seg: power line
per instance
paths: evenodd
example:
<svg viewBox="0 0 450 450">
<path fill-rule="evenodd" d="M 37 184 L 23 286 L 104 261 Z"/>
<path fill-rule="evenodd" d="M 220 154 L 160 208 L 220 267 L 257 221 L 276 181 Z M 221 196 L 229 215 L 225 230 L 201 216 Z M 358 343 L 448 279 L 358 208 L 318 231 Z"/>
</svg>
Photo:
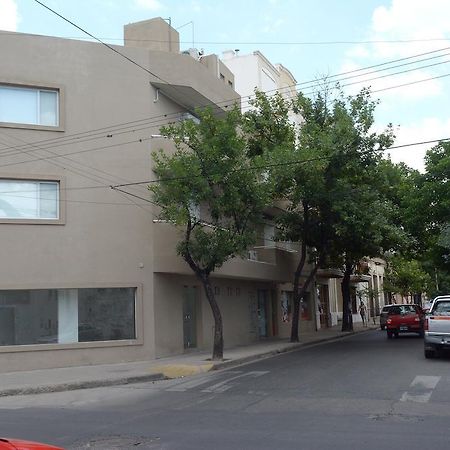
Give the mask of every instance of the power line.
<svg viewBox="0 0 450 450">
<path fill-rule="evenodd" d="M 77 133 L 56 138 L 38 141 L 33 144 L 47 143 L 47 144 L 70 140 L 81 140 L 83 135 L 87 135 L 84 137 L 89 137 L 94 132 L 99 131 L 102 135 L 105 130 L 112 130 L 123 125 L 125 127 L 119 129 L 123 129 L 132 128 L 134 124 L 160 118 L 169 118 L 169 116 L 182 114 L 185 110 L 166 114 L 162 114 L 148 118 L 123 123 Z M 303 85 L 315 83 L 316 87 L 320 81 L 324 81 L 343 76 L 349 74 L 361 72 L 372 68 L 385 66 L 396 62 L 408 60 L 450 49 L 450 47 L 439 49 L 389 61 L 386 62 L 348 71 L 310 81 L 298 83 L 282 88 L 282 89 L 294 88 Z M 387 70 L 406 65 L 413 64 L 449 55 L 447 54 L 438 55 L 420 60 L 381 69 L 363 74 L 355 75 L 353 76 L 356 77 L 363 76 L 380 71 Z M 229 103 L 232 99 L 217 102 L 216 105 Z M 266 94 L 280 90 L 278 89 L 269 90 L 265 91 Z M 255 97 L 253 95 L 249 95 L 240 98 L 242 99 Z M 349 79 L 352 77 L 348 77 L 344 79 Z M 103 138 L 103 135 L 97 138 Z M 363 79 L 361 83 L 365 82 Z M 2 150 L 8 150 L 7 148 Z"/>
<path fill-rule="evenodd" d="M 359 84 L 384 78 L 426 68 L 429 67 L 448 63 L 450 61 L 446 60 L 441 62 L 393 73 L 345 84 L 340 87 L 347 87 L 355 84 Z M 49 148 L 59 147 L 64 145 L 77 144 L 99 139 L 99 137 L 92 137 L 82 138 L 77 142 L 56 143 L 53 145 L 49 145 L 45 147 L 37 147 L 37 150 L 45 150 Z M 13 156 L 21 153 L 22 149 L 26 148 L 26 146 L 17 146 L 15 147 L 9 147 L 0 150 L 0 157 Z M 408 85 L 427 81 L 438 78 L 442 78 L 449 75 L 445 74 L 440 76 L 428 78 L 398 85 L 374 91 L 372 92 L 378 92 Z M 153 126 L 145 126 L 143 127 L 136 127 L 129 131 L 123 131 L 112 134 L 109 134 L 105 137 L 111 137 L 132 132 L 153 128 Z M 373 73 L 387 69 L 383 68 L 369 73 Z M 242 107 L 242 109 L 248 109 L 252 106 L 248 105 L 246 107 Z M 338 80 L 340 81 L 354 77 L 349 77 Z M 7 150 L 17 150 L 15 153 Z M 36 146 L 35 144 L 29 143 L 30 146 Z M 159 120 L 152 123 L 155 124 L 161 121 Z M 146 125 L 150 125 L 152 122 L 150 122 Z M 357 77 L 362 75 L 356 75 Z M 436 58 L 434 57 L 429 59 Z M 308 94 L 313 92 L 309 92 Z M 166 118 L 167 114 L 165 114 Z"/>
<path fill-rule="evenodd" d="M 60 14 L 39 0 L 33 0 L 37 3 L 70 24 L 81 31 L 100 43 L 110 50 L 114 52 L 128 61 L 146 72 L 151 75 L 157 78 L 166 83 L 168 82 L 161 78 L 156 74 L 143 66 L 129 57 L 90 33 L 70 20 Z"/>
<path fill-rule="evenodd" d="M 43 3 L 39 0 L 33 0 L 42 6 L 81 31 L 97 41 L 107 48 L 139 68 L 143 70 L 147 73 L 153 76 L 167 84 L 172 86 L 173 89 L 183 95 L 184 94 L 172 84 L 154 72 L 146 68 L 134 60 L 110 45 L 103 41 L 68 19 L 54 10 Z M 190 108 L 186 107 L 187 111 Z"/>
<path fill-rule="evenodd" d="M 384 39 L 368 40 L 340 40 L 318 41 L 205 41 L 207 40 L 200 41 L 196 40 L 196 44 L 209 45 L 295 45 L 336 45 L 369 44 L 385 43 L 389 44 L 408 43 L 429 42 L 448 41 L 448 38 L 425 38 L 421 39 Z M 126 41 L 137 42 L 143 42 L 166 43 L 171 41 L 165 39 L 133 39 L 127 38 Z M 56 36 L 59 38 L 66 39 L 88 40 L 90 39 L 80 36 Z M 111 37 L 99 37 L 99 39 L 110 41 L 119 41 L 123 42 L 125 38 Z M 21 33 L 9 32 L 3 31 L 0 35 L 21 36 L 25 34 Z M 188 41 L 182 41 L 181 39 L 180 44 L 192 44 L 192 40 Z M 42 37 L 46 35 L 38 35 Z M 96 38 L 91 38 L 96 40 Z"/>
<path fill-rule="evenodd" d="M 104 178 L 102 179 L 109 183 L 114 179 L 120 179 L 125 180 L 125 179 L 115 174 L 112 174 L 101 169 L 95 168 L 84 163 L 76 161 L 66 156 L 65 155 L 64 159 L 71 162 L 83 167 L 84 169 L 88 169 L 106 175 L 108 178 L 104 176 L 96 174 L 87 174 L 81 171 L 76 167 L 72 165 L 68 164 L 61 164 L 57 162 L 53 161 L 48 161 L 51 163 L 66 170 L 70 171 L 74 173 L 79 176 L 86 178 L 97 183 L 99 178 Z M 52 150 L 42 149 L 36 145 L 32 145 L 39 150 L 44 151 L 55 156 L 60 156 L 56 153 L 51 151 Z M 24 140 L 17 137 L 13 137 L 3 132 L 2 134 L 10 139 L 13 138 L 19 141 L 25 142 Z M 23 151 L 29 155 L 30 155 L 30 151 Z"/>
<path fill-rule="evenodd" d="M 25 161 L 13 162 L 12 163 L 0 164 L 0 167 L 4 167 L 16 165 L 33 162 L 37 161 L 50 160 L 53 158 L 63 158 L 71 155 L 84 153 L 116 147 L 124 145 L 128 145 L 134 143 L 141 143 L 147 141 L 151 139 L 151 136 L 146 138 L 140 138 L 136 140 L 107 145 L 90 149 L 86 149 L 72 152 L 60 155 L 51 156 L 47 157 L 40 157 Z"/>
<path fill-rule="evenodd" d="M 297 160 L 271 164 L 267 164 L 260 166 L 253 166 L 232 170 L 231 173 L 252 170 L 262 170 L 277 167 L 287 166 L 330 159 L 336 155 L 332 155 L 330 156 L 325 156 L 301 160 Z M 146 180 L 137 182 L 121 184 L 110 187 L 114 188 L 137 185 L 165 182 L 176 181 L 181 181 L 198 177 L 201 175 L 188 175 L 190 176 L 178 177 L 174 177 L 158 179 Z M 450 136 L 449 138 L 444 138 L 399 145 L 394 146 L 381 150 L 384 152 L 394 149 L 414 146 L 438 142 L 450 140 Z M 208 175 L 215 175 L 212 173 Z"/>
<path fill-rule="evenodd" d="M 411 82 L 401 84 L 372 91 L 373 93 L 380 92 L 388 90 L 406 86 L 417 84 L 433 80 L 438 79 L 444 78 L 450 76 L 450 73 L 449 73 L 438 76 L 431 77 L 420 80 L 418 80 Z"/>
<path fill-rule="evenodd" d="M 284 87 L 283 89 L 293 88 L 314 83 L 316 86 L 320 81 L 324 81 L 350 74 L 365 71 L 372 68 L 380 67 L 395 63 L 396 62 L 404 61 L 444 51 L 450 49 L 450 47 L 446 47 L 444 48 L 438 49 L 397 59 L 344 72 L 304 82 L 298 83 Z M 180 114 L 185 111 L 178 111 L 170 114 L 162 114 L 148 118 L 137 120 L 95 129 L 89 130 L 71 135 L 62 136 L 57 138 L 48 139 L 34 142 L 37 144 L 48 143 L 53 142 L 54 143 L 66 140 L 78 139 L 82 135 L 87 135 L 96 131 L 111 130 L 118 126 L 135 124 L 149 120 L 165 117 L 176 114 Z M 409 64 L 413 64 L 431 59 L 438 58 L 449 54 L 443 54 L 417 61 L 412 61 Z M 215 103 L 218 105 L 229 103 L 233 99 L 231 99 Z M 251 99 L 254 95 L 250 95 L 241 97 L 241 100 L 247 98 Z M 398 66 L 394 66 L 390 68 L 386 67 L 384 70 L 389 70 L 396 67 L 402 66 L 407 64 L 403 64 Z M 269 93 L 277 91 L 279 89 L 272 89 L 264 92 Z M 363 76 L 367 74 L 354 75 L 357 76 Z"/>
</svg>

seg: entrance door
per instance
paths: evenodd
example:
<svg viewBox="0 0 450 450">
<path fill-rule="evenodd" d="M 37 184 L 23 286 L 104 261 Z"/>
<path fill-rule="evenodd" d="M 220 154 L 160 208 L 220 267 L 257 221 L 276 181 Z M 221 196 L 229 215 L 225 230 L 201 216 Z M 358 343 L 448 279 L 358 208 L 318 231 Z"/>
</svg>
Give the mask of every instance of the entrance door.
<svg viewBox="0 0 450 450">
<path fill-rule="evenodd" d="M 267 337 L 268 333 L 268 318 L 267 314 L 268 302 L 268 290 L 258 290 L 257 294 L 258 296 L 258 329 L 260 337 Z"/>
<path fill-rule="evenodd" d="M 184 286 L 183 299 L 183 327 L 184 347 L 185 349 L 196 348 L 197 346 L 197 312 L 196 308 L 197 298 L 197 288 L 194 286 Z"/>
</svg>

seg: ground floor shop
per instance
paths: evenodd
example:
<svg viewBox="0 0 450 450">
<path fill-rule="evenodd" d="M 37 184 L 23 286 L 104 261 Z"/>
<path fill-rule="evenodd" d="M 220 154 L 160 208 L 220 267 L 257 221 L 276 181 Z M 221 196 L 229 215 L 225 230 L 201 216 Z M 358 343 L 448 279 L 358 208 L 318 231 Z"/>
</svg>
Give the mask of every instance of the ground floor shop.
<svg viewBox="0 0 450 450">
<path fill-rule="evenodd" d="M 146 360 L 200 350 L 212 350 L 214 330 L 212 313 L 201 284 L 195 276 L 160 273 L 153 273 L 138 282 L 65 284 L 61 286 L 49 285 L 14 286 L 0 290 L 0 372 L 5 372 L 71 366 Z M 293 309 L 292 284 L 260 280 L 245 280 L 234 278 L 212 277 L 214 293 L 222 313 L 225 349 L 275 337 L 288 338 L 291 330 Z M 313 292 L 306 295 L 301 304 L 300 331 L 315 331 L 317 315 L 316 297 Z"/>
</svg>

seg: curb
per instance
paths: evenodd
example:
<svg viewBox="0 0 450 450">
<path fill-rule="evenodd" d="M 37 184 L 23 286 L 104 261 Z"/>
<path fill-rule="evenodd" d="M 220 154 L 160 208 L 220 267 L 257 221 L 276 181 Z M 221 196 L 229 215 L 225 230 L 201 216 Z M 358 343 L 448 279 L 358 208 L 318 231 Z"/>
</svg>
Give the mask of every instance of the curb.
<svg viewBox="0 0 450 450">
<path fill-rule="evenodd" d="M 258 354 L 252 355 L 238 359 L 215 363 L 211 369 L 211 371 L 225 369 L 245 364 L 262 359 L 264 359 L 286 353 L 308 348 L 317 345 L 342 339 L 358 334 L 359 334 L 374 330 L 377 328 L 369 328 L 362 330 L 345 332 L 345 334 L 328 337 L 305 343 L 300 342 L 296 343 L 291 346 L 284 347 Z"/>
<path fill-rule="evenodd" d="M 53 385 L 43 385 L 35 387 L 14 388 L 12 389 L 0 390 L 0 397 L 49 393 L 63 392 L 76 390 L 110 386 L 123 385 L 143 382 L 156 381 L 167 379 L 162 373 L 155 373 L 150 375 L 146 375 L 107 380 L 95 380 L 80 382 L 65 383 Z"/>
<path fill-rule="evenodd" d="M 188 366 L 180 364 L 174 364 L 157 367 L 158 372 L 150 374 L 129 377 L 110 379 L 93 380 L 81 382 L 73 382 L 50 385 L 44 385 L 32 387 L 16 388 L 0 390 L 0 398 L 12 396 L 41 394 L 46 393 L 53 393 L 93 388 L 124 385 L 145 382 L 152 382 L 176 378 L 191 376 L 196 374 L 225 369 L 242 365 L 282 354 L 307 348 L 324 343 L 340 340 L 354 335 L 364 333 L 378 328 L 367 328 L 367 329 L 349 332 L 339 335 L 327 337 L 305 343 L 301 342 L 272 350 L 236 359 L 214 363 Z"/>
</svg>

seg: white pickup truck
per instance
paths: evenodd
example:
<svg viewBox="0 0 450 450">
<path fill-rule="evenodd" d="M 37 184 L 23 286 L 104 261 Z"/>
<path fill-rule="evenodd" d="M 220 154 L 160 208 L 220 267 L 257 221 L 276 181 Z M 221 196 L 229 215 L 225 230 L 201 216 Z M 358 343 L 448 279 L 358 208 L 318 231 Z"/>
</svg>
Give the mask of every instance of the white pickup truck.
<svg viewBox="0 0 450 450">
<path fill-rule="evenodd" d="M 450 349 L 450 295 L 446 296 L 441 296 L 434 299 L 431 305 L 431 308 L 427 314 L 424 325 L 424 352 L 425 358 L 433 358 L 442 349 Z"/>
</svg>

